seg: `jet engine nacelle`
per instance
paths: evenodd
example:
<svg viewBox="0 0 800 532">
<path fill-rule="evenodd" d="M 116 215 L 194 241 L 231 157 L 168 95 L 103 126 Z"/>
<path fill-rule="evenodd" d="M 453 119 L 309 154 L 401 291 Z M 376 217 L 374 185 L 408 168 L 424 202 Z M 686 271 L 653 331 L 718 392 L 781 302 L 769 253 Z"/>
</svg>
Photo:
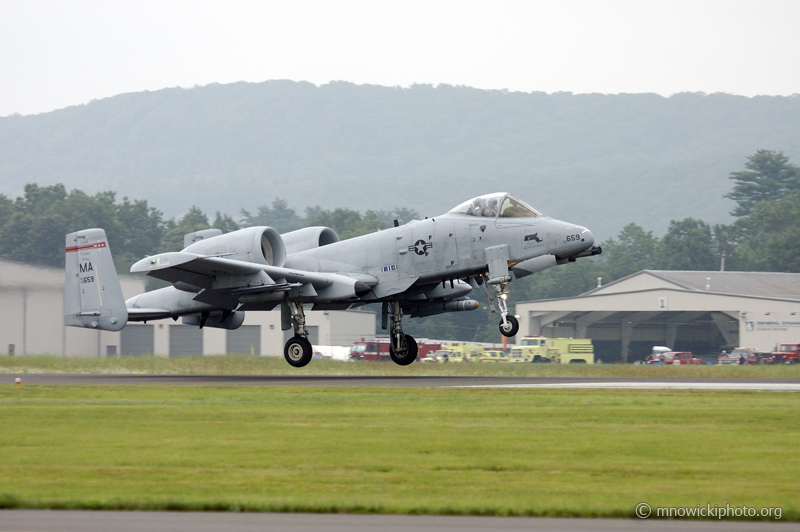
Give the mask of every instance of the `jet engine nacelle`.
<svg viewBox="0 0 800 532">
<path fill-rule="evenodd" d="M 286 233 L 281 235 L 288 255 L 316 248 L 341 241 L 335 231 L 327 227 L 321 226 L 309 227 Z"/>
<path fill-rule="evenodd" d="M 183 251 L 200 255 L 219 256 L 229 259 L 281 267 L 285 266 L 286 250 L 282 236 L 273 228 L 261 226 L 247 228 L 198 241 L 186 247 Z"/>
<path fill-rule="evenodd" d="M 235 311 L 227 315 L 223 321 L 221 313 L 209 315 L 203 324 L 201 315 L 189 315 L 182 318 L 183 325 L 200 326 L 207 327 L 234 330 L 239 328 L 243 323 L 245 316 L 245 312 L 241 311 Z"/>
</svg>

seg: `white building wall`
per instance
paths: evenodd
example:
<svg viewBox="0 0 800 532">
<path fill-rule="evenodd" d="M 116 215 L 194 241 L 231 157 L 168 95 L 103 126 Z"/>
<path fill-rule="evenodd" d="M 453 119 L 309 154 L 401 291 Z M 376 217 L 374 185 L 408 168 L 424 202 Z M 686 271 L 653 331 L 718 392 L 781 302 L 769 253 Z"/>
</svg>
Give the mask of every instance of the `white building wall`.
<svg viewBox="0 0 800 532">
<path fill-rule="evenodd" d="M 16 355 L 23 355 L 25 351 L 25 342 L 23 332 L 24 317 L 22 311 L 24 307 L 24 294 L 22 288 L 14 287 L 0 287 L 0 322 L 0 353 L 8 354 L 10 345 L 12 345 Z"/>
<path fill-rule="evenodd" d="M 169 356 L 169 325 L 174 322 L 171 320 L 158 320 L 158 321 L 149 322 L 154 324 L 154 355 L 159 356 Z"/>
<path fill-rule="evenodd" d="M 327 337 L 320 336 L 320 342 L 324 345 L 347 346 L 351 346 L 354 342 L 359 341 L 363 338 L 371 338 L 375 336 L 377 319 L 376 314 L 368 311 L 349 311 L 345 312 L 331 312 L 330 319 L 331 329 Z"/>
<path fill-rule="evenodd" d="M 221 329 L 204 327 L 203 332 L 203 355 L 217 355 L 226 354 L 226 348 L 227 330 Z"/>
<path fill-rule="evenodd" d="M 63 295 L 52 289 L 35 289 L 26 291 L 25 320 L 26 353 L 44 353 L 60 355 L 64 353 L 63 300 Z M 61 327 L 51 325 L 61 323 Z"/>
</svg>

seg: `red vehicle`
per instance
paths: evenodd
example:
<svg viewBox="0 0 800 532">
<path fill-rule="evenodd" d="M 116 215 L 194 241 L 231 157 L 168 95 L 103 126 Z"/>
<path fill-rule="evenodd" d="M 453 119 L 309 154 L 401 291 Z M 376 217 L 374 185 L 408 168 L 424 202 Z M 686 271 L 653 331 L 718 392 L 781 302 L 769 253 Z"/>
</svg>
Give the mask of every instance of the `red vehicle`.
<svg viewBox="0 0 800 532">
<path fill-rule="evenodd" d="M 389 337 L 378 337 L 372 340 L 364 340 L 354 343 L 351 347 L 349 358 L 353 360 L 383 361 L 387 361 L 391 360 L 389 351 L 390 345 Z M 442 345 L 439 343 L 434 343 L 430 342 L 426 339 L 417 340 L 418 351 L 417 356 L 418 359 L 425 358 L 431 353 L 441 349 Z"/>
<path fill-rule="evenodd" d="M 702 360 L 695 358 L 691 352 L 665 352 L 663 355 L 663 364 L 668 365 L 672 364 L 676 365 L 695 364 L 702 364 Z"/>
<path fill-rule="evenodd" d="M 775 357 L 766 353 L 759 353 L 756 349 L 742 347 L 738 347 L 728 354 L 718 356 L 718 364 L 725 365 L 734 365 L 742 363 L 742 355 L 747 363 L 748 364 L 770 364 L 774 363 Z"/>
<path fill-rule="evenodd" d="M 773 352 L 774 362 L 780 362 L 790 364 L 796 364 L 800 363 L 800 344 L 792 343 L 794 344 L 781 344 L 776 352 Z"/>
<path fill-rule="evenodd" d="M 349 356 L 350 360 L 369 360 L 373 361 L 380 360 L 390 360 L 389 349 L 390 345 L 388 336 L 371 340 L 364 340 L 356 342 L 352 345 Z"/>
</svg>

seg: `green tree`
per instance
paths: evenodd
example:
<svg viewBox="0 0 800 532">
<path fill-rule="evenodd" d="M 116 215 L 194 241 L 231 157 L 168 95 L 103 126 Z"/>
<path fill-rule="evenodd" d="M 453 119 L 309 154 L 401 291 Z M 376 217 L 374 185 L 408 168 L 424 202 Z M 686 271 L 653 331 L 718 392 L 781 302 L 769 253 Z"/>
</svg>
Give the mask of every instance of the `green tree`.
<svg viewBox="0 0 800 532">
<path fill-rule="evenodd" d="M 10 213 L 0 231 L 0 247 L 3 257 L 12 260 L 56 267 L 63 267 L 65 234 L 73 231 L 90 227 L 109 227 L 108 235 L 112 246 L 119 240 L 115 224 L 114 192 L 104 192 L 91 197 L 78 190 L 67 193 L 63 185 L 59 184 L 43 187 L 33 184 L 27 184 L 24 190 L 24 196 L 16 199 L 10 209 Z"/>
<path fill-rule="evenodd" d="M 800 167 L 790 163 L 789 158 L 780 151 L 764 150 L 759 150 L 754 154 L 748 157 L 748 161 L 745 165 L 746 170 L 731 173 L 729 177 L 736 182 L 734 187 L 725 197 L 732 199 L 738 204 L 731 214 L 738 217 L 746 216 L 752 213 L 755 206 L 759 202 L 776 200 L 800 191 Z"/>
<path fill-rule="evenodd" d="M 653 235 L 651 231 L 646 231 L 640 226 L 634 223 L 629 223 L 620 232 L 617 240 L 609 239 L 602 243 L 603 253 L 600 258 L 607 281 L 613 281 L 632 274 L 644 269 L 654 269 L 656 251 L 659 244 L 659 239 Z"/>
<path fill-rule="evenodd" d="M 114 238 L 109 234 L 109 241 L 118 271 L 127 273 L 133 263 L 147 255 L 155 254 L 158 250 L 165 230 L 163 225 L 162 212 L 148 205 L 146 200 L 135 200 L 131 202 L 128 198 L 124 197 L 122 203 L 116 206 L 116 221 L 113 233 Z"/>
<path fill-rule="evenodd" d="M 130 202 L 126 197 L 120 205 L 115 202 L 115 192 L 106 191 L 90 196 L 79 190 L 69 192 L 60 184 L 44 187 L 29 183 L 24 190 L 24 195 L 11 202 L 6 197 L 0 197 L 0 248 L 3 258 L 30 263 L 63 268 L 65 234 L 85 228 L 98 227 L 105 229 L 119 271 L 127 272 L 131 263 L 145 255 L 156 252 L 162 236 L 161 213 L 155 209 L 149 208 L 146 201 Z"/>
<path fill-rule="evenodd" d="M 419 218 L 419 215 L 416 210 L 412 209 L 398 207 L 389 213 L 390 215 L 389 219 L 393 222 L 394 219 L 397 219 L 399 224 L 402 225 Z"/>
<path fill-rule="evenodd" d="M 726 229 L 731 233 L 736 235 L 736 243 L 733 253 L 735 260 L 735 268 L 756 271 L 800 272 L 800 247 L 795 243 L 800 242 L 800 193 L 774 201 L 766 201 L 757 203 L 750 215 L 737 221 Z"/>
<path fill-rule="evenodd" d="M 280 233 L 286 233 L 306 226 L 305 222 L 296 212 L 296 211 L 288 206 L 288 202 L 284 199 L 277 197 L 272 201 L 271 206 L 264 205 L 257 207 L 257 212 L 252 214 L 244 208 L 240 210 L 242 227 L 257 226 L 268 226 L 274 228 Z"/>
<path fill-rule="evenodd" d="M 655 259 L 655 266 L 660 269 L 671 270 L 687 270 L 702 271 L 718 269 L 717 261 L 713 251 L 714 247 L 711 227 L 704 221 L 692 218 L 686 218 L 679 221 L 674 220 L 670 222 L 669 228 L 659 244 Z"/>
<path fill-rule="evenodd" d="M 306 208 L 306 225 L 311 226 L 326 226 L 334 230 L 342 239 L 347 239 L 371 232 L 363 230 L 364 223 L 361 214 L 357 211 L 351 209 L 338 207 L 332 210 L 327 210 L 317 207 Z M 368 222 L 368 224 L 373 224 L 377 223 L 379 225 L 375 230 L 386 227 L 378 220 L 373 215 Z"/>
<path fill-rule="evenodd" d="M 172 219 L 166 222 L 166 230 L 160 244 L 159 252 L 180 251 L 184 246 L 184 236 L 189 233 L 210 228 L 208 217 L 201 209 L 193 205 L 185 215 L 177 223 Z"/>
<path fill-rule="evenodd" d="M 226 233 L 240 229 L 240 225 L 232 219 L 230 215 L 223 215 L 217 210 L 215 217 L 215 219 L 212 225 L 213 228 L 220 229 L 224 233 Z"/>
</svg>

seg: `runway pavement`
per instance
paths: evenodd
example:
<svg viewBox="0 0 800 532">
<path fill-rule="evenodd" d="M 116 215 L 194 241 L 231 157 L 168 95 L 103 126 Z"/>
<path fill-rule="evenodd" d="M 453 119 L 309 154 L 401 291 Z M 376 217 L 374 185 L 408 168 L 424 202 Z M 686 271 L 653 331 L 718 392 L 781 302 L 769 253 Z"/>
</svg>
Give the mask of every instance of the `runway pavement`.
<svg viewBox="0 0 800 532">
<path fill-rule="evenodd" d="M 228 386 L 233 385 L 256 386 L 350 386 L 457 387 L 520 388 L 584 388 L 733 390 L 800 391 L 800 379 L 747 379 L 635 378 L 525 377 L 395 376 L 339 376 L 211 375 L 72 374 L 0 374 L 0 385 L 13 384 L 16 378 L 20 378 L 23 384 L 54 385 L 209 385 Z"/>
<path fill-rule="evenodd" d="M 503 532 L 529 531 L 578 532 L 644 531 L 659 532 L 673 531 L 682 532 L 762 531 L 775 532 L 800 531 L 800 523 L 672 520 L 545 518 L 521 518 L 450 516 L 304 514 L 159 512 L 58 511 L 36 510 L 0 510 L 0 532 L 220 532 L 291 532 L 353 532 L 379 530 L 383 532 L 462 532 L 495 530 Z"/>
</svg>

